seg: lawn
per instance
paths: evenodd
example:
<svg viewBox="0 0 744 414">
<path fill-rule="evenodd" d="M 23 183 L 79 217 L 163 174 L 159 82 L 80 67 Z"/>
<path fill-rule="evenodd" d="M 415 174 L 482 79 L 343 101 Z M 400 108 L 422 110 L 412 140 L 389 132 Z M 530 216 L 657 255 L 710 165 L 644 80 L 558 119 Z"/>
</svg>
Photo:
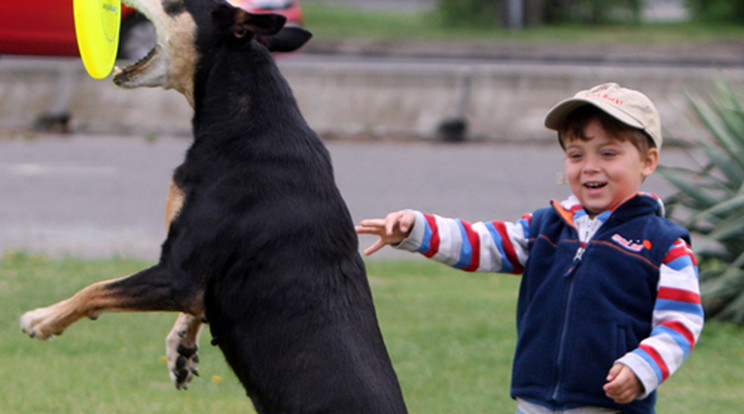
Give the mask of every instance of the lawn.
<svg viewBox="0 0 744 414">
<path fill-rule="evenodd" d="M 498 27 L 466 26 L 453 27 L 440 24 L 434 12 L 422 11 L 367 10 L 333 3 L 329 4 L 321 1 L 304 1 L 305 26 L 319 39 L 341 39 L 358 38 L 383 41 L 403 39 L 408 40 L 427 40 L 451 42 L 465 41 L 469 42 L 525 44 L 544 44 L 565 43 L 594 45 L 598 44 L 607 45 L 632 44 L 641 45 L 667 45 L 677 47 L 686 44 L 717 44 L 744 41 L 744 26 L 729 24 L 717 24 L 693 22 L 671 23 L 585 25 L 575 24 L 545 25 L 537 27 L 528 27 L 521 30 L 507 30 Z"/>
<path fill-rule="evenodd" d="M 18 328 L 18 319 L 23 311 L 62 299 L 89 283 L 106 278 L 125 275 L 148 265 L 140 261 L 119 259 L 92 261 L 72 259 L 56 259 L 21 253 L 7 253 L 0 260 L 0 379 L 0 413 L 219 413 L 252 412 L 251 404 L 216 348 L 210 346 L 208 332 L 201 340 L 201 374 L 187 391 L 178 392 L 170 384 L 163 359 L 163 340 L 174 319 L 174 314 L 106 314 L 96 321 L 81 320 L 63 335 L 49 342 L 28 339 Z M 514 315 L 519 278 L 515 276 L 466 274 L 420 260 L 403 261 L 372 261 L 367 264 L 380 322 L 411 413 L 512 413 L 514 405 L 508 396 L 511 355 L 515 344 Z M 661 388 L 658 413 L 739 413 L 744 402 L 740 388 L 744 380 L 744 330 L 732 325 L 709 323 L 699 344 L 687 364 Z"/>
</svg>

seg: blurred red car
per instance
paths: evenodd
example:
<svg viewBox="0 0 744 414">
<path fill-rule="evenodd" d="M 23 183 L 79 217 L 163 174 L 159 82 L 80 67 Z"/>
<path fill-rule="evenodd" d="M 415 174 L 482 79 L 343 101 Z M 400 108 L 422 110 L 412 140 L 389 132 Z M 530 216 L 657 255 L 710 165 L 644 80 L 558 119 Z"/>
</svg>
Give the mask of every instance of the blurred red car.
<svg viewBox="0 0 744 414">
<path fill-rule="evenodd" d="M 72 0 L 0 0 L 0 54 L 44 55 L 51 56 L 79 56 L 75 35 Z M 145 56 L 155 43 L 155 30 L 151 23 L 135 10 L 124 6 L 122 10 L 122 19 L 119 50 L 119 58 L 139 58 Z M 285 15 L 290 25 L 302 25 L 303 21 L 302 11 L 298 0 L 229 0 L 231 3 L 253 12 L 271 12 Z"/>
</svg>

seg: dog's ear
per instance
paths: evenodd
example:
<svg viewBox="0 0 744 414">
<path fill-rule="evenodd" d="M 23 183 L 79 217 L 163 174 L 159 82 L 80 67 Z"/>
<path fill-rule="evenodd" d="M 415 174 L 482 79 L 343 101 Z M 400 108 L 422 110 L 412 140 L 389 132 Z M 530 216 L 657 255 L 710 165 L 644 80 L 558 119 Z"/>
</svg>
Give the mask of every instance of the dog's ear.
<svg viewBox="0 0 744 414">
<path fill-rule="evenodd" d="M 276 34 L 271 36 L 259 36 L 257 40 L 265 46 L 272 52 L 291 52 L 297 50 L 310 40 L 312 33 L 302 28 L 291 26 L 293 27 L 285 27 Z"/>
<path fill-rule="evenodd" d="M 286 21 L 286 17 L 277 14 L 267 13 L 256 14 L 247 12 L 243 10 L 227 4 L 222 4 L 213 11 L 212 15 L 214 23 L 217 28 L 230 34 L 238 39 L 247 38 L 251 39 L 252 35 L 267 36 L 276 34 L 281 30 Z"/>
</svg>

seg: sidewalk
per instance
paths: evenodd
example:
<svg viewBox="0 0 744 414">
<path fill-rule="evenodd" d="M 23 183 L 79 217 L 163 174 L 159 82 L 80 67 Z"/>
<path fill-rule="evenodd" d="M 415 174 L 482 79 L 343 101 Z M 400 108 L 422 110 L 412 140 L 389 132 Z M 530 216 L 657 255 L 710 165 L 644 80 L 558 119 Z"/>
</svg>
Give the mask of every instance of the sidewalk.
<svg viewBox="0 0 744 414">
<path fill-rule="evenodd" d="M 94 136 L 74 135 L 44 135 L 34 139 L 12 138 L 0 139 L 0 230 L 0 252 L 18 250 L 92 258 L 104 258 L 116 255 L 155 260 L 165 236 L 164 205 L 173 169 L 181 162 L 185 151 L 191 143 L 190 139 L 165 137 L 150 141 L 134 136 Z M 382 217 L 390 211 L 411 208 L 472 221 L 495 219 L 516 220 L 524 213 L 545 206 L 551 198 L 564 199 L 570 191 L 568 185 L 557 185 L 556 174 L 563 171 L 563 155 L 555 139 L 546 145 L 436 144 L 419 142 L 371 141 L 334 141 L 326 143 L 332 157 L 337 184 L 348 205 L 354 222 L 371 217 Z M 644 189 L 665 197 L 674 189 L 656 173 L 644 185 Z M 663 165 L 679 166 L 689 162 L 682 150 L 674 148 L 663 149 Z M 418 256 L 388 248 L 372 258 L 414 258 Z M 375 238 L 361 236 L 360 249 L 370 246 Z"/>
</svg>

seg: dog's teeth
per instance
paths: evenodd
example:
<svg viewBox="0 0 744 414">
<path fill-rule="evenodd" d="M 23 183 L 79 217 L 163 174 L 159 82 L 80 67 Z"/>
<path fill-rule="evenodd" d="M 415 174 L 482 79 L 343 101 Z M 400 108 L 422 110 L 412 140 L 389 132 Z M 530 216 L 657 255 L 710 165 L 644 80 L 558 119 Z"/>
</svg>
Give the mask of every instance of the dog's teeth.
<svg viewBox="0 0 744 414">
<path fill-rule="evenodd" d="M 123 72 L 123 70 L 117 65 L 115 65 L 113 71 L 113 75 L 116 76 Z"/>
</svg>

